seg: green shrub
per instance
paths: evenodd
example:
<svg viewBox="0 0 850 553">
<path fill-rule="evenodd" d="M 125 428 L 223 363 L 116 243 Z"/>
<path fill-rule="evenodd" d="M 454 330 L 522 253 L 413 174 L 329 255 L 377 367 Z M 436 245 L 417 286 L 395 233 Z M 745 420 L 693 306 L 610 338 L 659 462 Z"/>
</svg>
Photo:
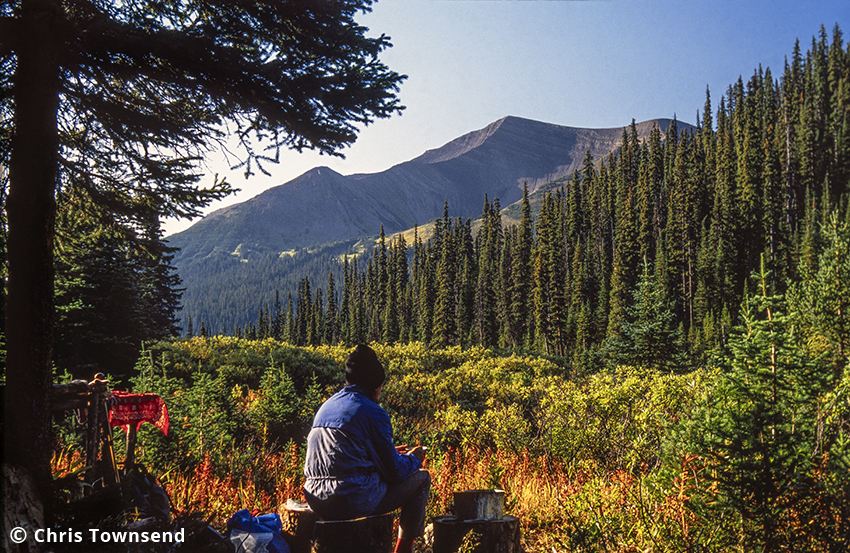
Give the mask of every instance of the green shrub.
<svg viewBox="0 0 850 553">
<path fill-rule="evenodd" d="M 552 456 L 581 467 L 598 466 L 607 470 L 624 470 L 635 471 L 658 467 L 662 441 L 670 424 L 675 423 L 683 413 L 694 404 L 705 382 L 706 374 L 702 371 L 686 374 L 661 374 L 654 370 L 619 366 L 615 371 L 604 372 L 590 377 L 583 383 L 568 382 L 551 384 L 543 397 L 539 423 L 545 446 Z"/>
</svg>

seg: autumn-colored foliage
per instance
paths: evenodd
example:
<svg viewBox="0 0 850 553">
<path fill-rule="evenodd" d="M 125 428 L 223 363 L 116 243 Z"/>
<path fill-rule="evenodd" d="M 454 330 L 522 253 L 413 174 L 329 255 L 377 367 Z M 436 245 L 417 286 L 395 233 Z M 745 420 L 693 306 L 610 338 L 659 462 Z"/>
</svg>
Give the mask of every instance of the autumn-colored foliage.
<svg viewBox="0 0 850 553">
<path fill-rule="evenodd" d="M 667 373 L 626 366 L 593 374 L 574 373 L 554 358 L 500 354 L 483 348 L 432 349 L 416 343 L 400 345 L 373 344 L 389 374 L 381 402 L 394 421 L 397 443 L 428 445 L 427 466 L 433 481 L 429 517 L 448 513 L 455 490 L 500 488 L 506 491 L 508 513 L 521 518 L 526 551 L 604 551 L 611 552 L 700 551 L 725 552 L 744 544 L 750 552 L 740 514 L 727 502 L 729 491 L 717 485 L 718 462 L 708 454 L 684 447 L 692 420 L 725 376 L 715 369 L 698 369 L 688 373 Z M 215 337 L 168 341 L 151 345 L 143 354 L 133 390 L 158 392 L 168 403 L 172 424 L 168 437 L 146 424 L 140 432 L 138 457 L 159 479 L 178 513 L 201 513 L 222 531 L 227 518 L 240 508 L 274 513 L 287 499 L 302 500 L 303 443 L 316 407 L 342 385 L 342 366 L 347 347 L 297 347 L 274 341 Z M 811 517 L 835 516 L 833 528 L 846 523 L 839 492 L 842 485 L 835 461 L 822 460 L 815 481 L 822 491 L 783 516 L 786 531 L 804 530 Z M 57 459 L 57 473 L 74 466 L 70 452 Z M 813 537 L 807 551 L 831 551 Z M 847 416 L 835 410 L 833 420 Z"/>
</svg>

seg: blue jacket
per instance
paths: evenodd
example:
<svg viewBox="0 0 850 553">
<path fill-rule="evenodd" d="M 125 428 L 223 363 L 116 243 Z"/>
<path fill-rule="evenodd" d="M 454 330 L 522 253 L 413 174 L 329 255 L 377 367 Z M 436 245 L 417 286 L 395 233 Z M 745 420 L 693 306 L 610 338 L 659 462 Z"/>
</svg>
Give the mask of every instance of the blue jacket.
<svg viewBox="0 0 850 553">
<path fill-rule="evenodd" d="M 387 483 L 405 480 L 421 468 L 421 462 L 410 454 L 398 454 L 393 443 L 393 431 L 388 414 L 358 386 L 346 386 L 325 402 L 316 413 L 311 431 L 308 436 L 305 469 L 306 482 L 304 489 L 308 502 L 316 513 L 324 519 L 346 519 L 370 515 L 386 493 Z"/>
</svg>

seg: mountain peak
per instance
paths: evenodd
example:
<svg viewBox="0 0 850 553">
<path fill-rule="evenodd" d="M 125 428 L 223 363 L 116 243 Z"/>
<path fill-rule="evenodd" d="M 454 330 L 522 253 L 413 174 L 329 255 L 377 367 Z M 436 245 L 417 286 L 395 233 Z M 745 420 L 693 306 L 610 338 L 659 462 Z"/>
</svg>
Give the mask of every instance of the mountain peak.
<svg viewBox="0 0 850 553">
<path fill-rule="evenodd" d="M 326 175 L 341 176 L 340 174 L 329 167 L 325 166 L 318 166 L 307 171 L 304 175 L 314 175 L 319 176 Z"/>
<path fill-rule="evenodd" d="M 486 142 L 489 138 L 495 134 L 504 123 L 510 120 L 522 120 L 513 116 L 506 116 L 480 129 L 463 135 L 436 149 L 428 150 L 423 154 L 413 160 L 411 162 L 429 164 L 442 162 L 457 158 L 468 152 L 477 148 Z"/>
<path fill-rule="evenodd" d="M 342 178 L 341 174 L 326 166 L 317 166 L 319 167 L 314 167 L 303 173 L 288 183 L 287 184 L 307 183 L 320 182 L 325 179 L 330 178 Z"/>
</svg>

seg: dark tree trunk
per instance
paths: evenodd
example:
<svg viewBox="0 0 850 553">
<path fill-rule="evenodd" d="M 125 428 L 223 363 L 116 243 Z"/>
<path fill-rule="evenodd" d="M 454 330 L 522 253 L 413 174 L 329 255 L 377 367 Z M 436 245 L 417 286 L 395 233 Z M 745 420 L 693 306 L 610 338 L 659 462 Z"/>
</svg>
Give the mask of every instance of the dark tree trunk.
<svg viewBox="0 0 850 553">
<path fill-rule="evenodd" d="M 370 516 L 358 519 L 338 521 L 316 521 L 314 528 L 314 536 L 312 542 L 312 553 L 390 553 L 393 548 L 393 528 L 394 516 L 390 513 L 382 515 Z"/>
<path fill-rule="evenodd" d="M 9 273 L 6 317 L 7 355 L 4 425 L 6 462 L 28 469 L 34 478 L 38 494 L 43 498 L 50 483 L 50 403 L 53 302 L 53 246 L 55 207 L 54 196 L 58 167 L 58 141 L 57 118 L 59 81 L 58 40 L 62 8 L 58 0 L 22 0 L 16 44 L 17 66 L 14 78 L 15 115 L 9 167 L 10 185 L 6 208 L 8 224 L 7 254 Z"/>
</svg>

